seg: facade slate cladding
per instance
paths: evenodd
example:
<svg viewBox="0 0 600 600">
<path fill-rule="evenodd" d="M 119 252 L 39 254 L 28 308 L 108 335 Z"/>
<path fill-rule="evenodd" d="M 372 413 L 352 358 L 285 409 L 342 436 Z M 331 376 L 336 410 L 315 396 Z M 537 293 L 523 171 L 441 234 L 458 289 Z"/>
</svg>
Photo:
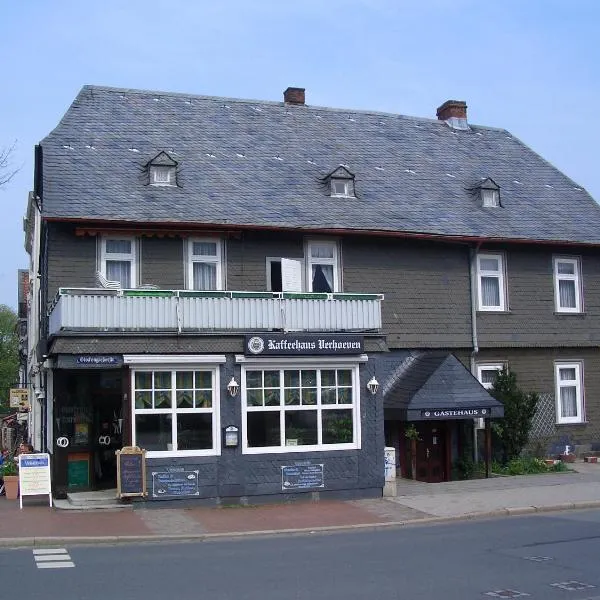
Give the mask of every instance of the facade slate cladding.
<svg viewBox="0 0 600 600">
<path fill-rule="evenodd" d="M 504 408 L 487 393 L 499 368 L 514 370 L 523 388 L 543 395 L 530 447 L 549 454 L 600 448 L 600 208 L 588 193 L 505 130 L 468 124 L 464 102 L 451 101 L 439 108 L 437 120 L 371 112 L 307 106 L 302 88 L 288 89 L 285 102 L 267 102 L 85 86 L 54 130 L 37 146 L 35 182 L 26 219 L 26 246 L 31 255 L 30 302 L 29 373 L 34 403 L 32 419 L 33 445 L 51 452 L 55 493 L 116 487 L 115 449 L 133 445 L 146 449 L 147 500 L 218 503 L 379 496 L 384 486 L 384 446 L 395 447 L 397 474 L 430 482 L 452 479 L 463 456 L 481 459 L 486 427 Z M 301 342 L 263 345 L 268 338 Z"/>
</svg>

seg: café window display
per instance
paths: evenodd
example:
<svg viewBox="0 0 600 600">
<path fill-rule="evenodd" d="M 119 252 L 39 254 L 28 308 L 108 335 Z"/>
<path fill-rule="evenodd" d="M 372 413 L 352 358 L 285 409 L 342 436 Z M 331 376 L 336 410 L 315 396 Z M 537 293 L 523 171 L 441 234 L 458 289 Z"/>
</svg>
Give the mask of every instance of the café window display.
<svg viewBox="0 0 600 600">
<path fill-rule="evenodd" d="M 309 365 L 301 368 L 271 368 L 259 369 L 251 367 L 244 368 L 242 374 L 243 383 L 242 398 L 245 433 L 244 438 L 244 452 L 249 453 L 287 452 L 298 451 L 334 450 L 360 447 L 360 430 L 358 382 L 359 378 L 358 367 L 334 368 L 316 368 Z"/>
<path fill-rule="evenodd" d="M 215 390 L 218 390 L 216 369 L 137 369 L 132 371 L 132 383 L 134 427 L 134 444 L 147 450 L 147 456 L 200 455 L 216 454 L 219 447 L 218 401 Z"/>
</svg>

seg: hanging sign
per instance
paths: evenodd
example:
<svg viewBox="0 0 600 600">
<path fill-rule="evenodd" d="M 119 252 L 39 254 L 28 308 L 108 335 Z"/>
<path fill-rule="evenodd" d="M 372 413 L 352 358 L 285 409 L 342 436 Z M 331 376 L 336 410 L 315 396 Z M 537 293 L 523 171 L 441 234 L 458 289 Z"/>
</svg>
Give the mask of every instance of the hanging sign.
<svg viewBox="0 0 600 600">
<path fill-rule="evenodd" d="M 26 388 L 14 388 L 10 389 L 9 396 L 10 408 L 13 408 L 23 410 L 27 410 L 30 408 L 29 397 L 29 390 Z"/>
<path fill-rule="evenodd" d="M 19 460 L 19 472 L 20 508 L 23 508 L 22 500 L 23 496 L 30 495 L 43 495 L 48 494 L 50 507 L 52 507 L 52 499 L 50 469 L 50 457 L 48 453 L 38 453 L 34 454 L 20 454 L 18 458 Z"/>
</svg>

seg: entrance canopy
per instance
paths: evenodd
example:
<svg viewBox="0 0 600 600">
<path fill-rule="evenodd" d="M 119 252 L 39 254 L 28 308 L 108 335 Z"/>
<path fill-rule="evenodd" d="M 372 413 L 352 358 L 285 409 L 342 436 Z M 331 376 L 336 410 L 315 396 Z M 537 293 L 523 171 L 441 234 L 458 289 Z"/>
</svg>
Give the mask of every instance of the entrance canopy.
<svg viewBox="0 0 600 600">
<path fill-rule="evenodd" d="M 491 395 L 454 355 L 446 352 L 425 352 L 407 357 L 397 368 L 383 386 L 384 406 L 384 415 L 386 419 L 397 419 L 409 421 L 463 419 L 500 417 L 504 415 L 503 405 Z"/>
</svg>

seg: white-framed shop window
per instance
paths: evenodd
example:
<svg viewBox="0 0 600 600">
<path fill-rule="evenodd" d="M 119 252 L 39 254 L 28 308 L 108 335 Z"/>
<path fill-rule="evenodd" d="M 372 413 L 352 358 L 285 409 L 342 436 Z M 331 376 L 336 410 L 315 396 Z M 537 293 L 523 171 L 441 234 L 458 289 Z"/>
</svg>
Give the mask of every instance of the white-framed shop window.
<svg viewBox="0 0 600 600">
<path fill-rule="evenodd" d="M 477 379 L 485 389 L 489 390 L 493 387 L 497 374 L 505 368 L 505 364 L 500 363 L 488 364 L 477 364 L 476 367 Z"/>
<path fill-rule="evenodd" d="M 580 423 L 585 421 L 583 393 L 584 388 L 583 383 L 583 363 L 579 361 L 577 362 L 555 362 L 556 404 L 557 424 Z"/>
<path fill-rule="evenodd" d="M 136 251 L 137 241 L 135 237 L 115 236 L 103 236 L 100 241 L 101 246 L 100 255 L 100 273 L 109 281 L 118 281 L 122 288 L 135 288 L 137 284 Z"/>
<path fill-rule="evenodd" d="M 214 238 L 191 238 L 187 240 L 187 273 L 188 289 L 197 290 L 219 290 L 223 289 L 223 247 L 222 240 Z"/>
<path fill-rule="evenodd" d="M 306 265 L 307 291 L 312 292 L 327 292 L 325 293 L 338 292 L 340 289 L 340 276 L 339 249 L 337 241 L 323 240 L 307 240 L 306 245 Z"/>
<path fill-rule="evenodd" d="M 501 254 L 479 253 L 477 257 L 478 300 L 478 309 L 481 311 L 506 311 L 506 294 L 504 268 L 504 256 Z"/>
<path fill-rule="evenodd" d="M 553 261 L 555 304 L 555 308 L 556 312 L 572 313 L 578 313 L 582 312 L 582 289 L 580 271 L 580 263 L 579 258 L 554 257 Z"/>
<path fill-rule="evenodd" d="M 214 455 L 220 453 L 220 423 L 219 416 L 220 376 L 218 367 L 198 364 L 172 366 L 168 364 L 162 365 L 139 365 L 131 370 L 132 426 L 132 443 L 147 450 L 147 457 L 193 456 Z"/>
<path fill-rule="evenodd" d="M 325 363 L 316 361 L 312 363 L 288 364 L 252 364 L 242 365 L 241 373 L 242 431 L 242 448 L 244 453 L 249 454 L 340 450 L 360 448 L 360 413 L 359 368 L 357 364 Z"/>
</svg>

